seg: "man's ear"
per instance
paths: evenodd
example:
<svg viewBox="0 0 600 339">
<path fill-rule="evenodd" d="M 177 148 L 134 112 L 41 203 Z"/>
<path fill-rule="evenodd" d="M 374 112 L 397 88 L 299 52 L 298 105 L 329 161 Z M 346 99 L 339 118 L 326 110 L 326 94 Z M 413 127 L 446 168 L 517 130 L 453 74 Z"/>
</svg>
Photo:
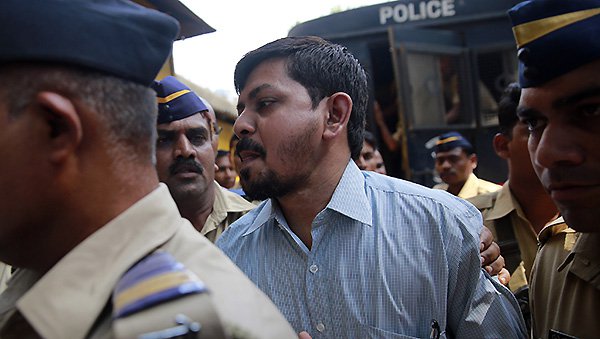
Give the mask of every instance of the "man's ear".
<svg viewBox="0 0 600 339">
<path fill-rule="evenodd" d="M 476 154 L 474 153 L 470 155 L 469 154 L 468 159 L 471 164 L 472 169 L 475 170 L 473 169 L 477 168 L 478 163 L 478 159 Z"/>
<path fill-rule="evenodd" d="M 333 139 L 342 132 L 347 124 L 351 114 L 353 102 L 348 94 L 341 92 L 337 92 L 330 96 L 327 103 L 328 114 L 326 120 L 326 125 L 324 131 L 324 138 L 329 139 Z"/>
<path fill-rule="evenodd" d="M 503 159 L 507 159 L 510 158 L 510 151 L 508 146 L 510 141 L 504 134 L 498 133 L 494 136 L 493 141 L 493 146 L 495 151 L 497 155 Z"/>
<path fill-rule="evenodd" d="M 44 91 L 37 94 L 35 99 L 43 118 L 46 122 L 49 131 L 48 140 L 49 151 L 48 155 L 52 163 L 57 163 L 61 162 L 78 147 L 81 142 L 83 133 L 81 119 L 73 102 L 69 98 L 54 92 Z"/>
</svg>

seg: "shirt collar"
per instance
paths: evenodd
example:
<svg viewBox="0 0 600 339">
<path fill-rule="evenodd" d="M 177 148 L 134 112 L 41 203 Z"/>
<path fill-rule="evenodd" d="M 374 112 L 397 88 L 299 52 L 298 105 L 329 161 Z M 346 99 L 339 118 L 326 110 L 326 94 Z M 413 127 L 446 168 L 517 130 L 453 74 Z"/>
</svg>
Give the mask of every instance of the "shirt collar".
<svg viewBox="0 0 600 339">
<path fill-rule="evenodd" d="M 499 219 L 507 215 L 516 209 L 519 215 L 519 207 L 510 190 L 508 180 L 502 187 L 499 191 L 495 202 L 494 207 L 487 216 L 485 220 L 494 220 Z"/>
<path fill-rule="evenodd" d="M 562 216 L 558 217 L 558 218 L 544 226 L 538 235 L 538 241 L 540 245 L 542 245 L 555 235 L 562 233 L 576 233 L 576 231 L 568 227 Z"/>
<path fill-rule="evenodd" d="M 372 217 L 371 204 L 365 189 L 365 177 L 361 171 L 352 160 L 350 160 L 331 199 L 326 208 L 336 211 L 352 219 L 359 221 L 364 224 L 372 226 Z"/>
<path fill-rule="evenodd" d="M 369 226 L 372 226 L 372 214 L 371 205 L 365 190 L 365 176 L 351 159 L 347 165 L 341 178 L 326 208 L 335 211 Z M 258 213 L 252 224 L 243 235 L 244 236 L 252 233 L 269 221 L 276 218 L 278 215 L 283 218 L 282 213 L 278 212 L 279 208 L 277 202 L 272 199 L 268 199 L 257 208 Z"/>
<path fill-rule="evenodd" d="M 229 213 L 246 212 L 256 207 L 252 203 L 248 202 L 243 198 L 235 193 L 229 191 L 222 187 L 215 181 L 213 182 L 214 188 L 214 192 L 215 198 L 212 211 L 208 217 L 200 234 L 204 235 L 218 228 L 218 227 L 227 217 Z"/>
<path fill-rule="evenodd" d="M 458 195 L 458 197 L 465 198 L 472 197 L 478 195 L 478 178 L 474 175 L 476 174 L 471 173 L 468 178 L 467 180 L 461 189 Z"/>
<path fill-rule="evenodd" d="M 268 199 L 261 203 L 257 209 L 258 213 L 256 217 L 253 222 L 248 229 L 243 235 L 244 236 L 252 233 L 272 219 L 276 218 L 275 217 L 275 209 L 273 205 L 274 201 L 272 199 Z"/>
</svg>

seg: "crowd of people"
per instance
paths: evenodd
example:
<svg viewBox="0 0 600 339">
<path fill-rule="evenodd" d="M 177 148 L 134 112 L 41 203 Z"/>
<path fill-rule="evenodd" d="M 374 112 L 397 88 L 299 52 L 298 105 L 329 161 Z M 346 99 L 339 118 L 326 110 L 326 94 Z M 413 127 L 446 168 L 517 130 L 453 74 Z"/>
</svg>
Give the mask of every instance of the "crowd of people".
<svg viewBox="0 0 600 339">
<path fill-rule="evenodd" d="M 577 338 L 594 338 L 600 330 L 595 317 L 600 307 L 600 204 L 600 38 L 600 0 L 529 0 L 509 10 L 518 51 L 519 81 L 508 86 L 498 106 L 499 133 L 493 138 L 494 151 L 508 163 L 508 178 L 501 186 L 474 176 L 478 158 L 467 138 L 455 131 L 440 135 L 434 149 L 435 165 L 443 184 L 430 188 L 388 176 L 375 137 L 365 129 L 369 93 L 366 71 L 348 49 L 318 37 L 290 37 L 278 39 L 247 53 L 237 64 L 234 75 L 238 113 L 229 150 L 217 150 L 220 131 L 212 105 L 174 77 L 154 78 L 170 53 L 179 24 L 168 15 L 124 0 L 96 1 L 66 0 L 5 0 L 0 3 L 0 78 L 0 153 L 6 161 L 0 165 L 0 290 L 0 338 Z"/>
</svg>

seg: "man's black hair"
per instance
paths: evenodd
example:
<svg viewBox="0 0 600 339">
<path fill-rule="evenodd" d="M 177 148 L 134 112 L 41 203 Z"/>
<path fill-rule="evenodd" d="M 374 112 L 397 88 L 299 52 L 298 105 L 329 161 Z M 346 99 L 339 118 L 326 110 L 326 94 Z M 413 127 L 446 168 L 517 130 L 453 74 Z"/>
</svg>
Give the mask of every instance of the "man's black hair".
<svg viewBox="0 0 600 339">
<path fill-rule="evenodd" d="M 512 137 L 512 130 L 518 121 L 519 120 L 516 111 L 519 103 L 521 92 L 521 88 L 518 83 L 514 82 L 507 86 L 504 90 L 498 105 L 498 113 L 499 129 L 500 133 L 508 137 Z"/>
<path fill-rule="evenodd" d="M 249 74 L 261 63 L 269 59 L 280 58 L 285 59 L 287 72 L 290 77 L 306 88 L 311 99 L 313 108 L 317 106 L 322 99 L 337 92 L 344 92 L 351 97 L 353 104 L 351 115 L 348 124 L 348 140 L 352 158 L 357 157 L 362 149 L 363 135 L 365 128 L 367 103 L 368 99 L 367 75 L 357 59 L 344 47 L 327 41 L 318 37 L 287 37 L 272 42 L 246 54 L 237 64 L 234 76 L 234 84 L 238 95 L 246 84 Z"/>
</svg>

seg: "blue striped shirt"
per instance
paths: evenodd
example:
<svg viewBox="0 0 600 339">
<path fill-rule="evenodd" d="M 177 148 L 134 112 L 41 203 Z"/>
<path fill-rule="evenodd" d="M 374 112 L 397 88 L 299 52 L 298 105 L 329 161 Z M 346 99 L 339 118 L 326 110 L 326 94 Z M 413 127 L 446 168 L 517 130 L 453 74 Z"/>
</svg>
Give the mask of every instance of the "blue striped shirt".
<svg viewBox="0 0 600 339">
<path fill-rule="evenodd" d="M 291 230 L 275 200 L 269 199 L 230 226 L 216 243 L 278 307 L 297 332 L 306 330 L 315 338 L 430 338 L 432 318 L 438 322 L 442 332 L 440 337 L 475 338 L 515 338 L 526 337 L 525 327 L 516 302 L 510 291 L 493 280 L 480 268 L 479 235 L 482 225 L 480 213 L 472 205 L 441 190 L 432 190 L 416 184 L 370 172 L 362 172 L 350 161 L 327 207 L 317 215 L 312 224 L 312 249 L 308 249 Z"/>
</svg>

